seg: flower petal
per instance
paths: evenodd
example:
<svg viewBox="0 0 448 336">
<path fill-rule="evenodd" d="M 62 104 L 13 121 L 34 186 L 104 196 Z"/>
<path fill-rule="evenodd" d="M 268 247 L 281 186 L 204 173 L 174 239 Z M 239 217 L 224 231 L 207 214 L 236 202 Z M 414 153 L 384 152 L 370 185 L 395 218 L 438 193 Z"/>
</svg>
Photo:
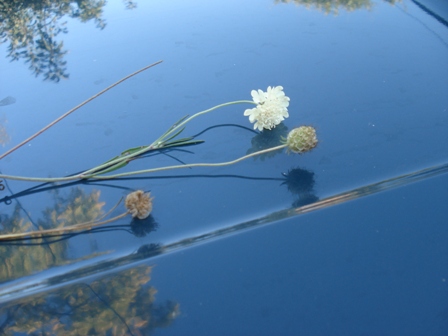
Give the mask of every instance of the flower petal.
<svg viewBox="0 0 448 336">
<path fill-rule="evenodd" d="M 244 115 L 249 117 L 249 121 L 253 123 L 255 122 L 254 129 L 262 130 L 265 129 L 272 129 L 282 122 L 285 118 L 289 117 L 287 108 L 290 100 L 285 94 L 282 86 L 278 86 L 274 87 L 268 86 L 266 93 L 261 90 L 252 90 L 251 93 L 253 100 L 257 105 L 255 108 L 245 110 Z"/>
</svg>

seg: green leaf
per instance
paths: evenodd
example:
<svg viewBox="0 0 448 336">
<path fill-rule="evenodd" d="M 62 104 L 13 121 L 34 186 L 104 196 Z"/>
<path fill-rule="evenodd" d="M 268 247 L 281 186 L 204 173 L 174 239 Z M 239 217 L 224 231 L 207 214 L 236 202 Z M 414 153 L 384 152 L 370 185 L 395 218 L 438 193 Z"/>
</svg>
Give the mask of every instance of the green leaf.
<svg viewBox="0 0 448 336">
<path fill-rule="evenodd" d="M 184 121 L 190 116 L 188 115 L 185 116 L 180 119 L 169 128 L 159 139 L 162 139 L 168 134 L 176 127 Z"/>
<path fill-rule="evenodd" d="M 165 143 L 179 135 L 185 128 L 184 126 L 183 128 L 182 128 L 173 135 L 166 139 L 162 140 L 162 144 Z"/>
<path fill-rule="evenodd" d="M 186 115 L 180 119 L 175 123 L 173 125 L 171 128 L 172 129 L 176 127 L 184 121 L 190 116 L 188 115 Z"/>
<path fill-rule="evenodd" d="M 189 138 L 184 138 L 173 141 L 165 144 L 163 148 L 170 147 L 177 147 L 193 145 L 199 144 L 205 142 L 204 140 L 190 140 L 194 138 L 191 137 Z"/>
<path fill-rule="evenodd" d="M 99 175 L 114 171 L 123 167 L 127 165 L 129 163 L 126 161 L 122 161 L 124 162 L 120 162 L 109 167 L 94 173 L 95 174 L 90 175 L 89 177 L 97 175 Z"/>
<path fill-rule="evenodd" d="M 138 147 L 130 148 L 122 152 L 119 156 L 115 156 L 115 157 L 103 163 L 102 165 L 104 165 L 108 163 L 121 158 L 135 153 L 148 146 L 140 146 Z M 147 152 L 145 151 L 140 154 Z M 152 149 L 148 149 L 148 151 L 150 150 Z M 116 163 L 119 164 L 120 162 Z M 124 160 L 126 160 L 125 158 Z"/>
<path fill-rule="evenodd" d="M 142 150 L 144 148 L 149 146 L 138 146 L 140 147 L 135 147 L 127 149 L 128 150 L 123 151 L 119 157 L 124 156 L 130 155 Z M 146 152 L 145 150 L 142 154 Z M 148 150 L 150 150 L 149 148 Z"/>
</svg>

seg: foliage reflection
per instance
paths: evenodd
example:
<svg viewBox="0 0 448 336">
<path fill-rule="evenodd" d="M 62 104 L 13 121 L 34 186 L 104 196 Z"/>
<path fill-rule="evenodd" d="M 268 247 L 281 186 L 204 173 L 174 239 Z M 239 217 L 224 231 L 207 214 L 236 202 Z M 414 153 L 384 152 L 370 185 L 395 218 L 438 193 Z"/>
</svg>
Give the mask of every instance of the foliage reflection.
<svg viewBox="0 0 448 336">
<path fill-rule="evenodd" d="M 57 39 L 59 34 L 68 32 L 64 17 L 75 18 L 83 22 L 94 21 L 97 28 L 102 29 L 107 25 L 102 17 L 105 0 L 31 0 L 25 1 L 13 0 L 0 2 L 0 44 L 9 41 L 8 56 L 12 61 L 23 60 L 29 64 L 29 68 L 36 77 L 42 75 L 45 80 L 57 82 L 61 79 L 68 78 L 66 63 L 63 58 L 67 52 L 64 48 L 63 41 Z M 126 8 L 131 9 L 136 7 L 135 1 L 124 0 Z"/>
<path fill-rule="evenodd" d="M 3 118 L 0 118 L 0 146 L 4 147 L 4 146 L 10 142 L 10 136 L 6 128 L 6 126 L 7 120 Z"/>
<path fill-rule="evenodd" d="M 275 0 L 275 3 L 293 3 L 297 5 L 305 6 L 307 8 L 313 8 L 323 12 L 326 14 L 332 14 L 337 15 L 341 9 L 348 11 L 354 11 L 360 9 L 365 9 L 370 10 L 373 6 L 373 0 Z M 400 0 L 383 0 L 391 4 L 402 1 Z"/>
<path fill-rule="evenodd" d="M 54 193 L 55 205 L 46 208 L 43 212 L 43 218 L 34 223 L 28 215 L 23 211 L 17 202 L 11 215 L 0 214 L 0 230 L 3 234 L 24 232 L 38 228 L 42 229 L 59 227 L 71 225 L 82 222 L 92 221 L 96 219 L 103 213 L 102 209 L 105 203 L 99 202 L 100 191 L 96 191 L 86 194 L 80 187 L 72 189 L 67 197 L 62 196 L 58 191 Z M 0 282 L 29 275 L 52 267 L 61 265 L 69 262 L 68 249 L 68 245 L 67 241 L 59 241 L 55 243 L 49 244 L 45 238 L 39 238 L 34 240 L 32 245 L 26 245 L 20 244 L 16 245 L 0 244 Z"/>
<path fill-rule="evenodd" d="M 0 320 L 3 321 L 0 326 L 0 334 L 5 335 L 13 335 L 17 333 L 23 333 L 29 335 L 45 335 L 49 334 L 68 335 L 149 335 L 153 333 L 154 329 L 169 326 L 180 313 L 179 304 L 171 301 L 160 304 L 155 304 L 155 295 L 158 291 L 153 287 L 148 285 L 152 269 L 153 268 L 145 265 L 131 269 L 94 281 L 89 284 L 77 284 L 64 287 L 56 292 L 17 301 L 1 308 Z"/>
</svg>

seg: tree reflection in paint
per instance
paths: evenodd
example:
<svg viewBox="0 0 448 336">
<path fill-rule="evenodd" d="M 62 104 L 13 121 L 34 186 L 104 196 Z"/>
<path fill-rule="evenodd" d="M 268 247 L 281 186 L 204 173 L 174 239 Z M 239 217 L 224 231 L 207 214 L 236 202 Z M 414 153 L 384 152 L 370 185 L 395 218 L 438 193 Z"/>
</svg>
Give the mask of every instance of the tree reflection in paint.
<svg viewBox="0 0 448 336">
<path fill-rule="evenodd" d="M 43 212 L 43 217 L 34 224 L 31 218 L 17 203 L 10 215 L 0 214 L 0 232 L 4 234 L 17 233 L 35 230 L 39 228 L 45 229 L 50 228 L 62 227 L 95 220 L 104 213 L 102 209 L 105 203 L 99 202 L 100 192 L 95 190 L 88 194 L 83 191 L 83 189 L 77 187 L 71 189 L 67 196 L 63 196 L 59 192 L 55 192 L 54 196 L 55 202 L 51 207 L 47 207 Z M 0 283 L 6 281 L 25 276 L 57 266 L 71 262 L 67 256 L 68 240 L 63 240 L 49 244 L 45 238 L 33 239 L 33 244 L 0 244 Z"/>
<path fill-rule="evenodd" d="M 0 118 L 0 146 L 4 147 L 6 145 L 10 142 L 11 138 L 6 128 L 6 126 L 7 120 L 4 118 Z"/>
<path fill-rule="evenodd" d="M 340 10 L 353 11 L 361 9 L 365 9 L 369 10 L 373 8 L 373 0 L 275 0 L 275 3 L 291 3 L 308 8 L 316 9 L 325 13 L 326 14 L 332 14 L 337 15 Z M 393 4 L 402 0 L 383 0 L 389 3 Z"/>
<path fill-rule="evenodd" d="M 0 44 L 9 42 L 7 56 L 13 61 L 22 60 L 29 64 L 29 68 L 36 77 L 42 75 L 44 79 L 56 82 L 69 76 L 64 58 L 67 52 L 64 48 L 63 40 L 57 39 L 61 33 L 66 34 L 68 31 L 64 17 L 74 18 L 84 22 L 93 21 L 98 29 L 102 29 L 107 25 L 102 16 L 106 0 L 31 0 L 25 1 L 11 0 L 9 1 L 0 1 Z M 135 1 L 124 0 L 125 7 L 132 10 L 136 5 Z"/>
<path fill-rule="evenodd" d="M 64 287 L 57 291 L 16 301 L 1 307 L 0 320 L 0 333 L 6 335 L 13 335 L 17 333 L 23 333 L 29 335 L 44 335 L 48 334 L 73 335 L 151 335 L 155 329 L 169 326 L 180 313 L 179 304 L 171 301 L 160 304 L 155 304 L 155 295 L 158 291 L 149 284 L 152 267 L 143 265 L 92 282 L 88 284 L 77 284 Z"/>
</svg>

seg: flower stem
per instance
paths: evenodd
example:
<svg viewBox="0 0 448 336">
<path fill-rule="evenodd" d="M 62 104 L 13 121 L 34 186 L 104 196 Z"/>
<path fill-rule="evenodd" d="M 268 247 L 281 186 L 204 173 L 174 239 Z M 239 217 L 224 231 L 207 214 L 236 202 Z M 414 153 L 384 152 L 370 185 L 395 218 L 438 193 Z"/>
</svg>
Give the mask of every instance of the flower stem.
<svg viewBox="0 0 448 336">
<path fill-rule="evenodd" d="M 144 147 L 140 150 L 128 155 L 123 156 L 88 170 L 78 175 L 77 174 L 78 178 L 85 178 L 90 175 L 112 165 L 125 161 L 142 154 L 150 150 L 161 148 L 163 148 L 164 141 L 172 134 L 176 132 L 190 121 L 199 116 L 210 112 L 219 108 L 224 107 L 231 105 L 245 103 L 256 104 L 252 101 L 244 100 L 239 100 L 218 105 L 206 110 L 197 113 L 191 116 L 168 131 L 149 145 Z"/>
<path fill-rule="evenodd" d="M 23 181 L 38 182 L 63 182 L 90 178 L 101 179 L 99 172 L 104 169 L 129 160 L 148 151 L 160 148 L 163 148 L 164 141 L 169 138 L 171 134 L 175 133 L 187 123 L 197 117 L 215 110 L 219 108 L 231 105 L 244 103 L 257 104 L 252 101 L 246 100 L 239 100 L 236 101 L 220 104 L 206 110 L 198 112 L 172 128 L 148 146 L 144 146 L 140 150 L 136 151 L 131 154 L 122 156 L 114 160 L 112 160 L 73 176 L 52 178 L 38 178 L 7 175 L 0 175 L 0 178 Z M 170 169 L 194 167 L 197 166 L 211 166 L 232 164 L 253 156 L 261 154 L 266 151 L 267 152 L 284 147 L 284 145 L 281 146 L 254 153 L 230 163 L 216 164 L 205 164 L 185 165 L 157 168 L 153 171 L 158 171 Z M 153 172 L 152 169 L 135 172 L 126 173 L 124 176 Z M 121 174 L 105 176 L 103 179 L 107 179 L 117 177 L 121 177 Z"/>
<path fill-rule="evenodd" d="M 118 174 L 112 175 L 103 176 L 92 174 L 86 175 L 82 178 L 103 179 L 111 179 L 141 174 L 158 172 L 167 170 L 187 168 L 200 167 L 217 167 L 231 165 L 252 157 L 263 154 L 273 151 L 285 148 L 288 145 L 284 144 L 278 146 L 252 153 L 234 160 L 225 162 L 217 163 L 200 163 L 181 165 L 168 166 L 164 167 L 142 170 Z M 37 178 L 17 176 L 7 175 L 0 175 L 0 178 L 23 181 L 38 182 L 62 182 L 75 180 L 80 178 L 79 175 L 57 178 Z"/>
<path fill-rule="evenodd" d="M 20 143 L 11 149 L 1 155 L 0 156 L 0 160 L 16 150 L 30 141 L 67 116 L 78 109 L 96 98 L 117 85 L 139 73 L 144 71 L 162 62 L 162 59 L 137 71 L 121 79 L 100 92 L 91 97 L 75 107 L 70 110 L 52 122 L 36 133 Z"/>
<path fill-rule="evenodd" d="M 135 175 L 149 173 L 153 173 L 168 170 L 188 168 L 201 167 L 218 167 L 230 165 L 240 162 L 251 157 L 282 149 L 288 146 L 284 144 L 278 146 L 252 153 L 231 161 L 224 162 L 218 163 L 196 163 L 190 164 L 169 166 L 157 168 L 136 171 L 105 176 L 97 176 L 99 175 L 90 176 L 90 178 L 95 179 L 109 179 L 125 177 Z M 0 174 L 0 178 L 2 177 Z"/>
<path fill-rule="evenodd" d="M 0 179 L 4 178 L 5 179 L 22 181 L 37 182 L 49 182 L 47 183 L 56 182 L 62 182 L 78 180 L 78 179 L 83 178 L 78 175 L 71 176 L 67 177 L 45 178 L 35 177 L 26 177 L 10 175 L 2 175 L 4 174 L 0 175 Z"/>
<path fill-rule="evenodd" d="M 210 112 L 219 108 L 224 107 L 231 105 L 245 103 L 257 104 L 252 101 L 244 100 L 240 100 L 238 101 L 234 101 L 217 105 L 211 108 L 197 113 L 191 116 L 175 127 L 164 136 L 164 138 L 169 135 L 173 133 L 182 127 L 190 121 L 195 118 L 199 116 Z"/>
</svg>

